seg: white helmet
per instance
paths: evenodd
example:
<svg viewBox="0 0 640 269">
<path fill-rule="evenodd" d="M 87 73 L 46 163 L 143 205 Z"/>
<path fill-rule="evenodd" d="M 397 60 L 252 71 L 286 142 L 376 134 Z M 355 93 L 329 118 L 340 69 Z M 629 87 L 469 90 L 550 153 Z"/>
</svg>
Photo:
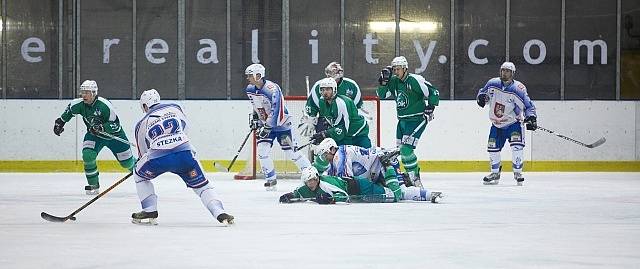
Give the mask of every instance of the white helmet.
<svg viewBox="0 0 640 269">
<path fill-rule="evenodd" d="M 325 71 L 326 76 L 337 80 L 338 79 L 342 78 L 344 74 L 344 71 L 342 67 L 339 63 L 335 62 L 331 62 L 326 66 Z"/>
<path fill-rule="evenodd" d="M 509 62 L 505 62 L 501 65 L 500 70 L 504 69 L 511 70 L 515 75 L 516 68 L 514 64 L 515 63 Z"/>
<path fill-rule="evenodd" d="M 320 156 L 322 156 L 322 154 L 330 152 L 332 148 L 336 148 L 338 147 L 334 139 L 330 138 L 325 138 L 319 145 L 315 147 L 315 155 Z"/>
<path fill-rule="evenodd" d="M 84 91 L 88 91 L 92 92 L 93 96 L 96 96 L 98 92 L 98 87 L 96 81 L 92 80 L 85 80 L 80 86 L 80 92 Z"/>
<path fill-rule="evenodd" d="M 400 66 L 404 68 L 408 68 L 408 63 L 407 59 L 403 56 L 398 56 L 393 59 L 391 63 L 391 66 Z"/>
<path fill-rule="evenodd" d="M 147 108 L 151 108 L 154 105 L 159 103 L 160 101 L 160 96 L 158 92 L 154 89 L 150 89 L 145 91 L 141 94 L 140 101 L 140 105 L 143 111 L 143 112 L 147 112 L 144 109 L 144 104 L 145 106 L 146 104 Z"/>
<path fill-rule="evenodd" d="M 337 84 L 335 80 L 335 79 L 329 77 L 327 78 L 321 79 L 319 82 L 319 87 L 320 89 L 325 88 L 332 88 L 332 97 L 334 97 L 336 95 L 337 91 Z"/>
<path fill-rule="evenodd" d="M 319 181 L 319 173 L 317 169 L 313 166 L 311 166 L 304 168 L 301 172 L 301 180 L 305 183 L 314 178 L 318 178 Z"/>
<path fill-rule="evenodd" d="M 264 66 L 256 63 L 257 64 L 252 64 L 248 66 L 245 70 L 245 75 L 253 75 L 256 80 L 257 78 L 256 74 L 260 74 L 261 78 L 265 77 L 265 74 L 266 70 Z"/>
</svg>

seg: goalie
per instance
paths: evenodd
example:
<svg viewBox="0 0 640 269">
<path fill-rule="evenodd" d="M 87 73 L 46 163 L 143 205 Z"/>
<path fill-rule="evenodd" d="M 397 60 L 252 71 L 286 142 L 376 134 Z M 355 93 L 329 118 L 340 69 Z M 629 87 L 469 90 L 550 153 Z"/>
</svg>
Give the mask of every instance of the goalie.
<svg viewBox="0 0 640 269">
<path fill-rule="evenodd" d="M 401 200 L 428 201 L 435 203 L 440 202 L 443 197 L 442 192 L 431 192 L 427 190 L 416 187 L 408 187 L 400 186 L 393 175 L 393 169 L 389 167 L 386 185 L 379 183 L 374 183 L 367 179 L 358 177 L 352 178 L 343 178 L 332 176 L 320 175 L 315 167 L 310 167 L 303 170 L 301 178 L 304 184 L 293 191 L 282 195 L 278 200 L 282 203 L 290 203 L 298 201 L 312 200 L 320 204 L 333 204 L 337 202 L 349 202 L 353 201 L 374 202 L 397 202 Z"/>
</svg>

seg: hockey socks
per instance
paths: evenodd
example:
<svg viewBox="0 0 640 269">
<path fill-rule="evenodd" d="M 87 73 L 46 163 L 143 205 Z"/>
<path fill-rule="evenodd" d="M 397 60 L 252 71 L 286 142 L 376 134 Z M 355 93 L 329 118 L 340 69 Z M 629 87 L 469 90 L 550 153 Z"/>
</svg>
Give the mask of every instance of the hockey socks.
<svg viewBox="0 0 640 269">
<path fill-rule="evenodd" d="M 226 213 L 223 206 L 222 202 L 218 198 L 213 188 L 208 182 L 205 186 L 198 188 L 193 189 L 194 193 L 200 197 L 203 204 L 209 211 L 214 217 L 220 221 L 219 216 Z M 231 221 L 234 219 L 231 217 Z"/>
<path fill-rule="evenodd" d="M 141 208 L 146 212 L 150 212 L 157 211 L 157 196 L 156 196 L 153 183 L 151 181 L 143 179 L 135 175 L 136 183 L 136 188 L 139 199 L 141 204 Z"/>
<path fill-rule="evenodd" d="M 417 157 L 414 153 L 414 149 L 407 145 L 401 145 L 400 148 L 400 154 L 402 163 L 405 169 L 408 173 L 412 173 L 415 175 L 419 173 L 419 170 L 417 161 Z"/>
<path fill-rule="evenodd" d="M 82 150 L 82 155 L 85 174 L 87 181 L 88 185 L 99 187 L 99 172 L 97 168 L 96 157 L 97 159 L 97 151 L 90 149 L 86 148 Z"/>
</svg>

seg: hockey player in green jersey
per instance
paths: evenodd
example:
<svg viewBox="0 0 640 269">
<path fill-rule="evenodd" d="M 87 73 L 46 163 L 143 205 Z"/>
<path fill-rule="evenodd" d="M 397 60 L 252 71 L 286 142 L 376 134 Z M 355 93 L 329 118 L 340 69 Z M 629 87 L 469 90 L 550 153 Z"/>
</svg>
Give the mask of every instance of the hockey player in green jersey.
<svg viewBox="0 0 640 269">
<path fill-rule="evenodd" d="M 369 132 L 369 128 L 367 122 L 364 117 L 360 115 L 353 101 L 346 96 L 337 94 L 337 85 L 334 79 L 330 78 L 325 78 L 319 82 L 322 95 L 319 104 L 319 117 L 326 121 L 329 125 L 328 129 L 314 134 L 311 138 L 312 142 L 316 145 L 329 136 L 334 139 L 338 145 L 355 145 L 367 148 L 371 148 L 371 141 L 368 136 Z"/>
<path fill-rule="evenodd" d="M 367 179 L 358 177 L 350 178 L 344 178 L 332 176 L 320 175 L 314 166 L 303 169 L 301 177 L 304 185 L 297 188 L 293 191 L 282 195 L 279 200 L 282 203 L 289 203 L 306 199 L 311 199 L 320 204 L 333 204 L 336 202 L 349 202 L 353 201 L 376 202 L 397 202 L 401 200 L 430 201 L 437 204 L 443 197 L 441 192 L 431 192 L 427 190 L 416 187 L 407 187 L 399 185 L 392 167 L 388 168 L 385 174 L 385 183 L 374 183 Z"/>
<path fill-rule="evenodd" d="M 379 79 L 380 86 L 377 90 L 377 94 L 381 99 L 394 98 L 396 103 L 398 122 L 396 132 L 396 140 L 400 149 L 401 161 L 405 169 L 416 186 L 421 187 L 418 160 L 414 152 L 417 144 L 429 121 L 433 120 L 433 113 L 436 107 L 439 103 L 439 93 L 437 89 L 420 75 L 414 74 L 408 72 L 408 62 L 404 56 L 400 56 L 393 59 L 390 66 L 385 67 L 381 72 Z M 427 102 L 425 105 L 425 98 Z"/>
<path fill-rule="evenodd" d="M 350 78 L 344 77 L 344 71 L 341 65 L 336 62 L 330 62 L 325 69 L 325 74 L 327 78 L 331 78 L 335 80 L 337 85 L 337 94 L 346 96 L 352 100 L 358 110 L 358 112 L 368 120 L 372 119 L 368 112 L 364 110 L 361 90 L 356 82 Z M 321 100 L 320 79 L 312 87 L 308 95 L 305 107 L 305 112 L 301 120 L 301 135 L 310 136 L 317 132 L 324 131 L 328 126 L 321 120 L 319 125 L 317 116 L 319 111 L 319 104 Z"/>
<path fill-rule="evenodd" d="M 69 121 L 76 115 L 81 115 L 84 123 L 87 128 L 87 132 L 84 136 L 82 154 L 84 165 L 85 174 L 88 184 L 85 188 L 87 195 L 94 195 L 99 193 L 99 172 L 97 168 L 96 160 L 99 153 L 103 147 L 109 148 L 119 162 L 121 166 L 131 171 L 133 169 L 135 161 L 129 144 L 113 139 L 103 134 L 105 133 L 128 141 L 112 103 L 105 98 L 97 96 L 98 90 L 97 83 L 92 80 L 85 80 L 80 87 L 80 92 L 81 98 L 74 99 L 67 107 L 60 117 L 55 120 L 53 133 L 59 136 L 64 130 L 65 123 Z"/>
</svg>

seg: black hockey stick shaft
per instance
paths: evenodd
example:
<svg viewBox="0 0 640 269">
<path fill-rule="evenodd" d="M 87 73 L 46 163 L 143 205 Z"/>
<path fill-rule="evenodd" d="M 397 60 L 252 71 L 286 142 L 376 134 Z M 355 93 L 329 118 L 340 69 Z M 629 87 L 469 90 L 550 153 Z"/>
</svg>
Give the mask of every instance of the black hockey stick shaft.
<svg viewBox="0 0 640 269">
<path fill-rule="evenodd" d="M 105 195 L 117 186 L 133 175 L 133 172 L 131 172 L 113 184 L 108 188 L 104 191 L 100 193 L 95 197 L 67 216 L 65 217 L 58 217 L 48 214 L 44 212 L 41 212 L 41 217 L 46 220 L 54 222 L 64 222 L 70 219 L 75 221 L 75 215 L 103 196 Z"/>
<path fill-rule="evenodd" d="M 310 142 L 309 142 L 299 147 L 295 148 L 295 151 L 298 151 L 308 146 L 314 142 L 312 141 Z"/>
<path fill-rule="evenodd" d="M 537 129 L 541 130 L 548 133 L 564 139 L 582 146 L 589 148 L 593 148 L 598 146 L 604 143 L 606 140 L 604 137 L 595 142 L 591 144 L 587 144 L 574 139 L 561 134 L 559 134 L 554 131 L 545 128 L 538 125 Z"/>
<path fill-rule="evenodd" d="M 253 132 L 255 130 L 251 129 L 244 139 L 243 143 L 241 145 L 236 154 L 227 168 L 227 171 L 230 171 L 231 168 L 235 162 L 245 145 L 248 139 Z"/>
</svg>

